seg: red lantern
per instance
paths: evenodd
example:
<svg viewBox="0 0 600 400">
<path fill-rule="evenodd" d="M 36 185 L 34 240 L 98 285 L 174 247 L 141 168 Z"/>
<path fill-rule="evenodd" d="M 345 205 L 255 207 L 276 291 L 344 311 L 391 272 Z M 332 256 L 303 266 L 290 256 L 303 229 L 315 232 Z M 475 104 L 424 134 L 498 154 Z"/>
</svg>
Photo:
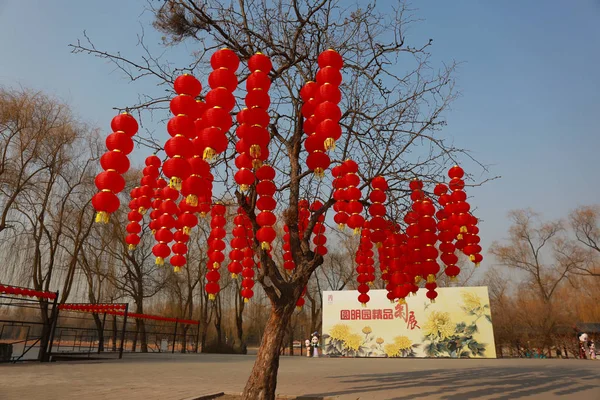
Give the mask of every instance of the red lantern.
<svg viewBox="0 0 600 400">
<path fill-rule="evenodd" d="M 134 136 L 137 132 L 139 127 L 137 122 L 135 118 L 130 114 L 126 112 L 123 112 L 112 119 L 111 124 L 111 129 L 115 132 L 122 132 L 130 136 Z"/>
<path fill-rule="evenodd" d="M 189 74 L 184 74 L 176 78 L 174 82 L 174 88 L 177 94 L 183 94 L 188 95 L 192 97 L 197 97 L 200 93 L 202 89 L 201 83 L 193 76 Z"/>
</svg>

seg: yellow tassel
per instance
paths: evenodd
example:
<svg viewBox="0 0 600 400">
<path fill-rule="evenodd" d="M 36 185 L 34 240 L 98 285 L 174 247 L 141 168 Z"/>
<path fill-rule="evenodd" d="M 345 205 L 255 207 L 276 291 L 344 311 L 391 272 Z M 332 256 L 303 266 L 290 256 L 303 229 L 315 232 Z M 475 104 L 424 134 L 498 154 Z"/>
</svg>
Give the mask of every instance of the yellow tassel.
<svg viewBox="0 0 600 400">
<path fill-rule="evenodd" d="M 399 304 L 404 304 L 406 303 L 405 298 L 399 298 L 398 301 Z"/>
<path fill-rule="evenodd" d="M 244 298 L 244 303 L 247 303 L 251 300 L 249 298 Z"/>
<path fill-rule="evenodd" d="M 181 270 L 181 268 L 177 266 L 175 267 L 174 268 L 174 273 L 179 273 Z"/>
<path fill-rule="evenodd" d="M 335 150 L 335 140 L 332 138 L 327 138 L 324 142 L 324 146 L 326 151 L 333 150 Z"/>
<path fill-rule="evenodd" d="M 157 257 L 155 263 L 157 265 L 164 265 L 164 259 L 161 257 Z"/>
<path fill-rule="evenodd" d="M 355 228 L 353 231 L 353 234 L 356 235 L 360 234 L 361 230 L 361 228 L 357 228 L 359 227 Z"/>
<path fill-rule="evenodd" d="M 259 159 L 253 159 L 252 164 L 254 170 L 256 170 L 263 166 L 263 162 Z"/>
<path fill-rule="evenodd" d="M 457 236 L 457 240 L 462 240 L 463 239 L 463 235 L 462 234 L 458 234 Z"/>
<path fill-rule="evenodd" d="M 455 282 L 457 281 L 457 277 L 455 276 L 451 276 L 450 279 L 451 282 Z"/>
<path fill-rule="evenodd" d="M 474 263 L 475 267 L 479 267 L 480 265 L 480 263 L 475 263 L 475 265 Z"/>
<path fill-rule="evenodd" d="M 314 174 L 317 179 L 322 179 L 324 177 L 325 173 L 324 169 L 319 167 L 314 170 Z"/>
<path fill-rule="evenodd" d="M 249 187 L 248 185 L 244 184 L 243 184 L 239 186 L 241 192 L 245 192 L 248 191 Z"/>
<path fill-rule="evenodd" d="M 216 153 L 215 150 L 209 147 L 208 147 L 204 150 L 203 155 L 203 159 L 206 160 L 211 160 L 215 157 Z"/>
<path fill-rule="evenodd" d="M 415 284 L 419 284 L 421 282 L 422 278 L 421 276 L 415 276 L 414 280 Z"/>
<path fill-rule="evenodd" d="M 220 264 L 218 262 L 214 262 L 212 265 L 215 270 L 220 268 Z"/>
<path fill-rule="evenodd" d="M 475 257 L 474 254 L 471 254 L 469 257 L 470 261 L 474 262 L 475 261 Z"/>
<path fill-rule="evenodd" d="M 201 218 L 205 218 L 207 214 L 204 212 L 200 212 L 199 215 Z"/>
<path fill-rule="evenodd" d="M 268 242 L 262 242 L 261 245 L 261 249 L 266 250 L 270 250 L 270 246 Z"/>
<path fill-rule="evenodd" d="M 104 211 L 101 211 L 96 214 L 95 221 L 97 223 L 103 223 L 105 224 L 109 222 L 109 214 Z"/>
<path fill-rule="evenodd" d="M 300 311 L 304 308 L 301 306 L 296 306 L 296 310 L 299 311 Z"/>
<path fill-rule="evenodd" d="M 367 304 L 365 303 L 361 303 L 361 306 L 364 308 L 368 307 L 367 306 Z"/>
<path fill-rule="evenodd" d="M 255 144 L 251 146 L 249 150 L 250 150 L 250 156 L 255 159 L 261 156 L 261 149 L 259 145 L 257 145 Z"/>
<path fill-rule="evenodd" d="M 191 228 L 186 226 L 184 226 L 182 230 L 183 233 L 187 235 L 189 235 L 191 230 Z"/>
<path fill-rule="evenodd" d="M 431 299 L 431 301 L 430 299 L 431 303 L 435 303 L 435 299 Z"/>
<path fill-rule="evenodd" d="M 131 244 L 129 244 L 128 249 L 130 251 L 131 251 L 135 250 L 136 246 L 137 245 Z"/>
<path fill-rule="evenodd" d="M 429 274 L 427 277 L 427 283 L 432 283 L 436 281 L 436 276 L 432 274 Z"/>
<path fill-rule="evenodd" d="M 381 242 L 377 242 L 375 245 L 377 249 L 381 248 L 383 244 Z"/>
<path fill-rule="evenodd" d="M 155 235 L 156 231 L 156 229 L 152 229 L 151 233 L 153 234 L 151 235 Z"/>
<path fill-rule="evenodd" d="M 186 204 L 193 206 L 191 207 L 196 207 L 198 204 L 198 197 L 195 195 L 191 194 L 186 197 Z"/>
<path fill-rule="evenodd" d="M 170 178 L 169 187 L 173 188 L 177 190 L 181 190 L 181 186 L 182 182 L 180 178 L 176 177 L 172 177 Z"/>
<path fill-rule="evenodd" d="M 468 231 L 466 226 L 461 226 L 460 231 L 462 233 L 467 233 Z"/>
<path fill-rule="evenodd" d="M 143 207 L 139 207 L 138 210 L 138 211 L 141 215 L 145 215 L 147 210 Z"/>
<path fill-rule="evenodd" d="M 208 297 L 209 300 L 214 301 L 216 298 L 217 297 L 213 294 L 209 294 Z"/>
<path fill-rule="evenodd" d="M 238 275 L 234 273 L 232 273 L 231 276 L 232 279 L 237 279 L 238 277 Z"/>
<path fill-rule="evenodd" d="M 340 223 L 339 225 L 338 223 L 338 229 L 343 230 L 345 229 L 345 224 Z"/>
<path fill-rule="evenodd" d="M 373 286 L 373 282 L 371 281 L 366 283 L 370 286 Z"/>
</svg>

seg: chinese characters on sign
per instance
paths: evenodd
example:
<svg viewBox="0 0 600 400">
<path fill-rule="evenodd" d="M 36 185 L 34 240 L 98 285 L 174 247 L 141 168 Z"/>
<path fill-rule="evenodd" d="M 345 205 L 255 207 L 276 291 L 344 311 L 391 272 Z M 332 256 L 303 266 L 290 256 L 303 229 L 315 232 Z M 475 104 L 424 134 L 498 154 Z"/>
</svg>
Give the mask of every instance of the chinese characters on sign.
<svg viewBox="0 0 600 400">
<path fill-rule="evenodd" d="M 384 320 L 401 319 L 407 322 L 407 329 L 413 330 L 415 327 L 420 329 L 417 321 L 414 315 L 414 311 L 408 311 L 408 304 L 397 304 L 394 309 L 379 309 L 367 310 L 363 309 L 343 310 L 340 311 L 340 320 Z"/>
</svg>

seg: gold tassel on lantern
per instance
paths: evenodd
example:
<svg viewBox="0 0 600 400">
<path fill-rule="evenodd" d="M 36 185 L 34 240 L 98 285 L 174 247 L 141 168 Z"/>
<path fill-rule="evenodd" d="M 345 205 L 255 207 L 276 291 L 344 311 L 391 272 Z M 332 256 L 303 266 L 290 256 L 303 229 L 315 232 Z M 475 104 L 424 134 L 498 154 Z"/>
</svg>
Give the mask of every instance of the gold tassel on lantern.
<svg viewBox="0 0 600 400">
<path fill-rule="evenodd" d="M 340 230 L 344 230 L 345 228 L 345 224 L 340 223 L 339 225 L 338 223 L 338 229 Z"/>
<path fill-rule="evenodd" d="M 109 214 L 104 211 L 101 211 L 96 214 L 95 221 L 97 223 L 103 223 L 105 224 L 109 222 Z"/>
<path fill-rule="evenodd" d="M 414 280 L 415 284 L 419 284 L 421 282 L 422 278 L 421 276 L 415 276 Z"/>
<path fill-rule="evenodd" d="M 208 297 L 209 300 L 214 301 L 216 298 L 217 297 L 213 294 L 209 294 Z"/>
<path fill-rule="evenodd" d="M 234 273 L 232 273 L 231 276 L 232 279 L 237 279 L 238 277 L 238 275 Z"/>
<path fill-rule="evenodd" d="M 128 250 L 131 251 L 135 250 L 136 246 L 137 245 L 131 244 L 128 245 Z"/>
<path fill-rule="evenodd" d="M 398 300 L 398 304 L 404 304 L 406 303 L 405 298 L 399 298 Z"/>
<path fill-rule="evenodd" d="M 203 160 L 208 160 L 208 161 L 212 160 L 215 156 L 216 154 L 215 150 L 209 147 L 208 147 L 204 150 L 203 155 Z"/>
<path fill-rule="evenodd" d="M 256 158 L 260 157 L 261 153 L 261 149 L 259 145 L 253 144 L 255 145 L 250 146 L 249 152 L 251 157 L 256 159 Z"/>
<path fill-rule="evenodd" d="M 430 299 L 431 303 L 435 303 L 435 299 Z"/>
<path fill-rule="evenodd" d="M 185 226 L 182 228 L 182 232 L 187 235 L 189 235 L 191 230 L 191 228 L 187 226 Z"/>
<path fill-rule="evenodd" d="M 324 146 L 326 150 L 326 151 L 331 150 L 335 150 L 335 140 L 332 138 L 327 138 L 324 142 Z"/>
<path fill-rule="evenodd" d="M 467 233 L 468 231 L 466 226 L 461 226 L 460 228 L 460 232 L 463 233 Z"/>
<path fill-rule="evenodd" d="M 182 182 L 180 178 L 176 177 L 172 177 L 170 178 L 169 187 L 170 187 L 177 190 L 181 190 Z"/>
<path fill-rule="evenodd" d="M 239 186 L 240 190 L 240 192 L 244 192 L 248 191 L 249 187 L 249 185 L 243 184 Z"/>
<path fill-rule="evenodd" d="M 253 169 L 256 170 L 263 166 L 263 162 L 259 159 L 253 159 L 252 162 Z"/>
<path fill-rule="evenodd" d="M 475 255 L 473 254 L 472 253 L 469 257 L 470 261 L 475 262 Z"/>
<path fill-rule="evenodd" d="M 361 303 L 361 306 L 364 308 L 368 307 L 367 306 L 367 304 L 365 303 Z"/>
<path fill-rule="evenodd" d="M 432 274 L 429 274 L 427 277 L 427 283 L 432 283 L 436 281 L 436 276 Z"/>
<path fill-rule="evenodd" d="M 174 266 L 174 273 L 179 273 L 181 271 L 181 267 L 176 266 L 175 268 Z"/>
<path fill-rule="evenodd" d="M 262 242 L 261 245 L 261 249 L 266 250 L 270 250 L 270 246 L 268 242 Z"/>
<path fill-rule="evenodd" d="M 451 276 L 450 279 L 451 282 L 455 282 L 457 281 L 457 277 L 455 276 Z"/>
<path fill-rule="evenodd" d="M 299 311 L 300 311 L 304 308 L 301 306 L 296 306 L 296 310 Z"/>
<path fill-rule="evenodd" d="M 190 205 L 193 207 L 199 206 L 198 205 L 198 197 L 195 195 L 191 194 L 186 197 L 186 204 Z"/>
<path fill-rule="evenodd" d="M 361 230 L 362 229 L 358 227 L 353 230 L 353 235 L 357 235 L 360 234 Z"/>
<path fill-rule="evenodd" d="M 321 179 L 324 177 L 325 173 L 324 169 L 319 167 L 314 170 L 314 174 L 316 178 Z"/>
<path fill-rule="evenodd" d="M 157 265 L 164 265 L 164 259 L 161 257 L 157 257 L 155 263 Z"/>
<path fill-rule="evenodd" d="M 145 215 L 147 210 L 143 207 L 139 207 L 138 210 L 138 211 L 141 215 Z"/>
<path fill-rule="evenodd" d="M 244 303 L 248 303 L 250 300 L 248 298 L 244 298 Z"/>
<path fill-rule="evenodd" d="M 220 264 L 217 262 L 213 262 L 213 269 L 217 270 L 218 269 L 220 268 Z"/>
</svg>

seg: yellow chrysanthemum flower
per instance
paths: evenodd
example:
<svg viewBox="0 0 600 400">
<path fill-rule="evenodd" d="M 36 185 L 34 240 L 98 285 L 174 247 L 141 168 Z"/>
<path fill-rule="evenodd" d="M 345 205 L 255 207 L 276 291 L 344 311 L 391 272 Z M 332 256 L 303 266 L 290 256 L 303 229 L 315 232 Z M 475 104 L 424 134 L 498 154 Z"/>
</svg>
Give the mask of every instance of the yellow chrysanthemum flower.
<svg viewBox="0 0 600 400">
<path fill-rule="evenodd" d="M 335 340 L 345 340 L 348 335 L 350 334 L 350 329 L 348 325 L 342 324 L 335 324 L 331 329 L 329 333 L 330 337 Z"/>
<path fill-rule="evenodd" d="M 356 334 L 349 334 L 344 340 L 344 344 L 346 347 L 355 351 L 358 351 L 362 343 L 362 338 L 360 335 Z"/>
<path fill-rule="evenodd" d="M 404 336 L 398 336 L 394 338 L 394 343 L 400 350 L 404 350 L 409 349 L 412 347 L 412 343 L 410 339 L 408 337 Z"/>
<path fill-rule="evenodd" d="M 365 326 L 362 330 L 362 332 L 366 335 L 370 334 L 371 332 L 372 334 L 372 330 L 370 326 Z"/>
<path fill-rule="evenodd" d="M 376 343 L 380 345 L 384 343 L 384 339 L 380 337 L 379 336 L 376 340 Z"/>
<path fill-rule="evenodd" d="M 482 303 L 481 298 L 474 293 L 470 292 L 463 291 L 462 294 L 463 301 L 464 303 L 464 307 L 469 310 L 473 310 L 481 308 L 483 306 Z"/>
<path fill-rule="evenodd" d="M 455 326 L 450 319 L 450 316 L 448 312 L 439 312 L 433 311 L 429 316 L 428 320 L 425 324 L 423 328 L 423 332 L 426 336 L 430 336 L 434 339 L 444 340 L 454 335 L 455 331 Z"/>
<path fill-rule="evenodd" d="M 394 344 L 386 344 L 384 348 L 384 350 L 385 354 L 389 357 L 397 357 L 401 351 L 398 345 Z"/>
</svg>

